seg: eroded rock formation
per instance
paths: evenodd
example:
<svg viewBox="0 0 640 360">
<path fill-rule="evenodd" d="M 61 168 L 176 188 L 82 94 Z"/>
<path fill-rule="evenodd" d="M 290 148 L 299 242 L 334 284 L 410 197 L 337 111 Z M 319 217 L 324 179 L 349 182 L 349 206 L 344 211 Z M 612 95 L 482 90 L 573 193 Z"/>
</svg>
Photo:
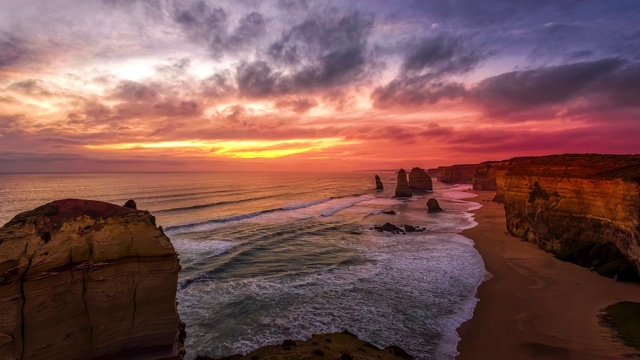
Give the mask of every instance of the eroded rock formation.
<svg viewBox="0 0 640 360">
<path fill-rule="evenodd" d="M 397 185 L 395 193 L 396 198 L 397 197 L 412 197 L 412 191 L 408 184 L 407 177 L 406 173 L 404 169 L 400 169 L 397 176 Z"/>
<path fill-rule="evenodd" d="M 432 180 L 430 176 L 428 176 L 424 169 L 418 168 L 420 167 L 415 167 L 410 171 L 409 176 L 409 186 L 412 190 L 423 191 L 432 191 L 433 189 Z"/>
<path fill-rule="evenodd" d="M 438 201 L 434 198 L 430 198 L 427 202 L 427 207 L 429 212 L 440 212 L 444 210 L 440 207 L 440 206 Z"/>
<path fill-rule="evenodd" d="M 156 226 L 154 217 L 147 212 L 96 201 L 68 199 L 53 202 L 18 215 L 0 229 L 0 342 L 0 359 L 86 359 L 95 358 L 178 359 L 184 354 L 184 324 L 180 322 L 176 307 L 176 283 L 180 267 L 178 258 L 170 241 Z"/>
<path fill-rule="evenodd" d="M 271 345 L 262 347 L 245 355 L 235 355 L 216 360 L 257 360 L 258 359 L 281 360 L 305 360 L 328 359 L 367 359 L 390 360 L 410 360 L 415 358 L 398 346 L 388 346 L 383 349 L 357 338 L 357 336 L 347 331 L 339 333 L 317 335 L 313 335 L 310 339 L 305 341 L 285 340 L 280 345 Z M 195 360 L 215 360 L 207 356 L 198 356 Z"/>
<path fill-rule="evenodd" d="M 573 155 L 569 154 L 531 158 L 521 158 L 511 164 L 503 176 L 498 175 L 498 191 L 504 199 L 508 232 L 536 244 L 541 248 L 554 253 L 560 258 L 591 268 L 602 275 L 622 280 L 637 280 L 640 269 L 640 155 Z"/>
<path fill-rule="evenodd" d="M 381 181 L 380 177 L 377 175 L 375 175 L 376 187 L 376 189 L 381 190 L 385 189 L 384 188 L 383 183 Z"/>
<path fill-rule="evenodd" d="M 441 168 L 438 168 L 437 171 L 441 171 L 442 175 L 438 177 L 438 180 L 445 183 L 464 184 L 472 184 L 474 175 L 475 175 L 477 164 L 463 164 L 461 165 L 454 165 Z"/>
<path fill-rule="evenodd" d="M 134 209 L 137 209 L 137 205 L 136 202 L 132 199 L 131 199 L 124 203 L 123 207 Z"/>
</svg>

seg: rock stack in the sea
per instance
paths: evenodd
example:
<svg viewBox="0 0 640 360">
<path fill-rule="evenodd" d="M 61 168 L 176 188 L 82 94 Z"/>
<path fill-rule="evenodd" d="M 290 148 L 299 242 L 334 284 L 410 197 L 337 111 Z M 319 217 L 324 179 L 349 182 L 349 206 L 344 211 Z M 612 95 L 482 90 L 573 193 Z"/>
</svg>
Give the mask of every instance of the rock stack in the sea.
<svg viewBox="0 0 640 360">
<path fill-rule="evenodd" d="M 391 223 L 386 223 L 380 226 L 374 226 L 373 229 L 379 232 L 388 232 L 396 234 L 402 234 L 416 232 L 422 232 L 426 231 L 426 228 L 420 226 L 416 226 L 405 224 L 402 228 L 395 225 Z"/>
<path fill-rule="evenodd" d="M 377 175 L 375 175 L 376 189 L 381 190 L 383 190 L 384 189 L 383 184 L 381 181 L 380 177 Z"/>
<path fill-rule="evenodd" d="M 406 173 L 404 169 L 400 169 L 397 176 L 397 185 L 395 193 L 396 198 L 397 197 L 412 197 L 412 191 L 408 184 L 407 177 Z"/>
<path fill-rule="evenodd" d="M 514 235 L 536 244 L 541 248 L 554 253 L 558 258 L 591 268 L 602 275 L 620 280 L 640 280 L 640 155 L 624 155 L 568 154 L 541 157 L 512 159 L 510 168 L 502 174 L 498 173 L 498 191 L 504 199 L 508 231 Z"/>
<path fill-rule="evenodd" d="M 180 322 L 176 307 L 176 288 L 178 272 L 180 268 L 178 257 L 169 239 L 156 227 L 154 218 L 147 212 L 96 201 L 69 199 L 52 202 L 18 215 L 0 229 L 0 359 L 84 359 L 97 358 L 178 359 L 184 355 L 184 324 Z"/>
<path fill-rule="evenodd" d="M 444 210 L 440 207 L 440 206 L 438 201 L 434 198 L 430 198 L 427 202 L 428 213 L 429 212 L 440 212 Z"/>
<path fill-rule="evenodd" d="M 136 202 L 132 199 L 131 199 L 124 203 L 123 207 L 134 209 L 137 209 L 137 205 Z"/>
<path fill-rule="evenodd" d="M 423 191 L 432 191 L 433 189 L 432 180 L 430 176 L 425 172 L 425 170 L 418 167 L 414 167 L 409 174 L 409 186 L 412 190 Z"/>
</svg>

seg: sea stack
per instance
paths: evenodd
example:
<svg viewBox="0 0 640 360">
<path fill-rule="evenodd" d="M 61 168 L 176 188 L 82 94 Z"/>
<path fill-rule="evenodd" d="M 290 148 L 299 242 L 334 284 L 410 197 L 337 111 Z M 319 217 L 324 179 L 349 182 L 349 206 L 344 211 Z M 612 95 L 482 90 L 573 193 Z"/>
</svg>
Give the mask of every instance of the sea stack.
<svg viewBox="0 0 640 360">
<path fill-rule="evenodd" d="M 396 198 L 397 197 L 412 197 L 412 191 L 408 184 L 407 177 L 406 173 L 404 169 L 400 169 L 398 173 L 397 180 L 397 185 L 395 193 Z"/>
<path fill-rule="evenodd" d="M 414 167 L 411 171 L 409 175 L 409 186 L 412 190 L 425 191 L 433 191 L 432 181 L 431 177 L 426 173 L 424 169 L 418 167 Z"/>
<path fill-rule="evenodd" d="M 427 203 L 428 212 L 439 212 L 443 211 L 438 202 L 435 198 L 432 198 L 428 200 Z"/>
<path fill-rule="evenodd" d="M 376 189 L 381 190 L 385 189 L 384 188 L 380 178 L 378 175 L 375 175 L 376 187 Z"/>
<path fill-rule="evenodd" d="M 0 359 L 122 358 L 153 359 L 181 359 L 184 355 L 184 324 L 180 321 L 176 307 L 176 287 L 180 261 L 169 239 L 156 227 L 151 213 L 97 201 L 66 199 L 52 202 L 16 216 L 0 229 L 0 335 Z"/>
<path fill-rule="evenodd" d="M 131 199 L 124 203 L 123 207 L 134 209 L 137 209 L 137 205 L 136 202 L 132 199 Z"/>
</svg>

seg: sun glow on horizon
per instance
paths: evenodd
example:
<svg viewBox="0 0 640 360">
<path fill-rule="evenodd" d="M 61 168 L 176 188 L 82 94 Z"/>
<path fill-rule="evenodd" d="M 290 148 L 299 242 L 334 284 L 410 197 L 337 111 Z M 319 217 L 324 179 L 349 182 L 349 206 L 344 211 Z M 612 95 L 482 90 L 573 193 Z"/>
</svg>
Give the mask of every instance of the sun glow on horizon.
<svg viewBox="0 0 640 360">
<path fill-rule="evenodd" d="M 184 149 L 188 151 L 194 150 L 202 155 L 232 158 L 243 158 L 247 159 L 256 158 L 277 158 L 311 151 L 315 151 L 337 146 L 358 143 L 355 141 L 349 141 L 339 137 L 331 138 L 305 139 L 271 140 L 189 140 L 154 142 L 145 142 L 93 145 L 86 145 L 85 148 L 93 150 L 115 150 L 156 149 Z"/>
</svg>

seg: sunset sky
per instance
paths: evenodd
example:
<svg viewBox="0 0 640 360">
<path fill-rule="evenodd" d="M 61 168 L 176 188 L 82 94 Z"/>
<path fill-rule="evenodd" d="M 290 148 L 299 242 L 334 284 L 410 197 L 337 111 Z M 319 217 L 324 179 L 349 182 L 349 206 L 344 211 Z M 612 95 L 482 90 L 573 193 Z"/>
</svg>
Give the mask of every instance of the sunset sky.
<svg viewBox="0 0 640 360">
<path fill-rule="evenodd" d="M 640 2 L 636 0 L 369 0 L 351 1 L 273 0 L 192 1 L 116 0 L 95 1 L 77 0 L 0 0 L 0 172 L 286 170 L 355 170 L 444 165 L 505 159 L 516 156 L 573 152 L 640 153 Z"/>
</svg>

